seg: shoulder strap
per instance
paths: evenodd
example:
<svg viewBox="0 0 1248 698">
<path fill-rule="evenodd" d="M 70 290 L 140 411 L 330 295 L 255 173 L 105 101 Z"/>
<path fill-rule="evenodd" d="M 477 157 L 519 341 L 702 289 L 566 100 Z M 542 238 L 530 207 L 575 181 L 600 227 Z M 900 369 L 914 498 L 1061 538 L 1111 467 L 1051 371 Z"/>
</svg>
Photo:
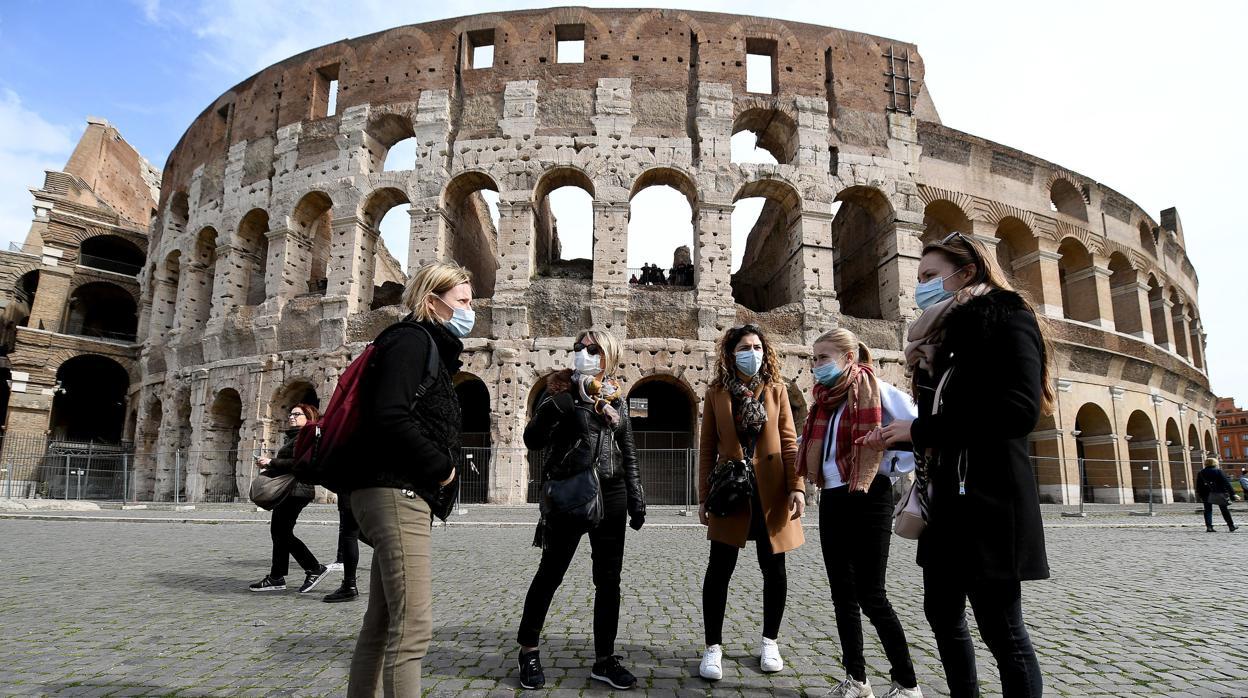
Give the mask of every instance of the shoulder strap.
<svg viewBox="0 0 1248 698">
<path fill-rule="evenodd" d="M 437 345 L 428 329 L 418 323 L 404 320 L 393 324 L 384 330 L 374 339 L 373 344 L 378 346 L 382 339 L 402 329 L 417 329 L 425 334 L 429 342 L 429 351 L 426 358 L 426 374 L 416 392 L 416 399 L 422 398 L 435 383 L 441 370 L 441 359 Z"/>
</svg>

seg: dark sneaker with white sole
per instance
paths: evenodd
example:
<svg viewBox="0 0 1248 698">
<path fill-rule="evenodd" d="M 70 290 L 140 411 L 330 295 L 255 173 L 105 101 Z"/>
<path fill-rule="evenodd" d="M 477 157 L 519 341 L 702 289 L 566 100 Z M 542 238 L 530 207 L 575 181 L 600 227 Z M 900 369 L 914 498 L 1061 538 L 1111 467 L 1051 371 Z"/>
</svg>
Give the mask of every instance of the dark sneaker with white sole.
<svg viewBox="0 0 1248 698">
<path fill-rule="evenodd" d="M 324 578 L 328 572 L 328 568 L 324 565 L 320 565 L 317 571 L 306 573 L 305 581 L 299 589 L 299 593 L 304 594 L 311 592 Z"/>
<path fill-rule="evenodd" d="M 539 649 L 528 652 L 521 652 L 518 659 L 520 678 L 520 684 L 522 688 L 531 690 L 542 688 L 546 681 L 541 663 Z"/>
<path fill-rule="evenodd" d="M 254 592 L 282 591 L 287 588 L 285 582 L 284 577 L 279 577 L 275 578 L 271 576 L 267 575 L 258 582 L 249 585 L 249 591 Z"/>
<path fill-rule="evenodd" d="M 627 690 L 633 688 L 637 682 L 636 677 L 623 667 L 618 656 L 614 655 L 600 660 L 594 664 L 591 673 L 592 679 L 604 682 L 619 690 Z"/>
<path fill-rule="evenodd" d="M 323 601 L 329 603 L 343 602 L 353 600 L 359 596 L 358 589 L 354 583 L 343 583 L 336 591 L 332 592 L 324 597 Z"/>
</svg>

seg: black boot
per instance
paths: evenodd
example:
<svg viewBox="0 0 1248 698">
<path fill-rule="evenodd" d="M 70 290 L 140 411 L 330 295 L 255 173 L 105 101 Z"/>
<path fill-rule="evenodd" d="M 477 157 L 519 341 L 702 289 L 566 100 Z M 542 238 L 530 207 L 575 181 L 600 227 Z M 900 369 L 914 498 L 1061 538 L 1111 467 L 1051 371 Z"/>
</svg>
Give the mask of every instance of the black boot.
<svg viewBox="0 0 1248 698">
<path fill-rule="evenodd" d="M 323 602 L 332 603 L 350 601 L 358 597 L 359 593 L 355 582 L 344 581 L 340 587 L 335 591 L 327 595 L 323 598 Z"/>
<path fill-rule="evenodd" d="M 1215 532 L 1215 530 L 1213 526 L 1209 525 L 1210 526 L 1207 526 L 1206 532 Z"/>
</svg>

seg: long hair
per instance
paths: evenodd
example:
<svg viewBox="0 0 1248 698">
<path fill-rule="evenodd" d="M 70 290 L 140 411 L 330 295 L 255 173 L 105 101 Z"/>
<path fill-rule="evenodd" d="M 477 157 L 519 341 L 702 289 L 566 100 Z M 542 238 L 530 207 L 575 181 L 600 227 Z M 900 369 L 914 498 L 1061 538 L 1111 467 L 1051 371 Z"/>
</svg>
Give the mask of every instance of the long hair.
<svg viewBox="0 0 1248 698">
<path fill-rule="evenodd" d="M 759 373 L 765 388 L 775 384 L 784 385 L 779 359 L 762 329 L 753 323 L 727 329 L 720 341 L 718 349 L 718 361 L 715 384 L 726 389 L 736 373 L 734 349 L 744 336 L 757 334 L 763 346 L 763 360 Z"/>
<path fill-rule="evenodd" d="M 305 403 L 300 403 L 291 408 L 292 410 L 298 408 L 302 410 L 309 424 L 319 421 L 320 414 L 318 408 L 312 405 Z"/>
<path fill-rule="evenodd" d="M 420 267 L 405 286 L 401 301 L 415 316 L 418 321 L 435 322 L 439 321 L 430 311 L 427 301 L 429 294 L 440 295 L 463 283 L 471 282 L 471 272 L 458 264 L 450 263 L 432 263 Z"/>
<path fill-rule="evenodd" d="M 835 328 L 824 333 L 815 340 L 811 347 L 823 343 L 831 344 L 837 355 L 854 354 L 855 359 L 858 363 L 870 365 L 873 363 L 873 356 L 866 344 L 860 341 L 856 334 L 845 328 Z"/>
<path fill-rule="evenodd" d="M 1041 337 L 1043 358 L 1042 365 L 1042 381 L 1041 410 L 1043 415 L 1051 415 L 1054 411 L 1057 399 L 1053 374 L 1053 355 L 1052 331 L 1044 316 L 1037 311 L 1028 293 L 1015 288 L 1008 275 L 1001 267 L 995 255 L 989 252 L 983 244 L 967 235 L 956 233 L 938 242 L 932 242 L 925 245 L 921 254 L 938 253 L 958 269 L 973 265 L 976 269 L 969 285 L 985 284 L 993 288 L 1017 294 L 1034 317 Z"/>
</svg>

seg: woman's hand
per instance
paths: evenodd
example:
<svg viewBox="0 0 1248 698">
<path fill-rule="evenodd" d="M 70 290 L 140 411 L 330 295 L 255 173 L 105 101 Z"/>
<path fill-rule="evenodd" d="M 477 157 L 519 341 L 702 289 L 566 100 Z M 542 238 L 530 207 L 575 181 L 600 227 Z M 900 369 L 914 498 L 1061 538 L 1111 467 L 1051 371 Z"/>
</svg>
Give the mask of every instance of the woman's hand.
<svg viewBox="0 0 1248 698">
<path fill-rule="evenodd" d="M 799 490 L 795 490 L 789 493 L 789 499 L 788 503 L 791 514 L 791 520 L 799 519 L 803 516 L 805 508 L 805 493 Z"/>
<path fill-rule="evenodd" d="M 456 469 L 453 467 L 448 477 L 444 480 L 439 483 L 440 486 L 446 486 L 453 482 L 456 476 Z"/>
<path fill-rule="evenodd" d="M 882 451 L 886 450 L 886 445 L 882 433 L 882 428 L 878 427 L 866 435 L 855 440 L 855 444 L 859 445 L 872 450 L 878 451 Z"/>
<path fill-rule="evenodd" d="M 267 468 L 271 462 L 271 459 L 266 457 L 256 458 L 257 465 L 262 469 Z"/>
<path fill-rule="evenodd" d="M 911 434 L 911 429 L 912 421 L 908 420 L 897 420 L 880 429 L 881 436 L 887 446 L 893 446 L 894 444 L 912 441 Z"/>
<path fill-rule="evenodd" d="M 708 526 L 709 524 L 709 516 L 706 507 L 705 502 L 699 506 L 699 520 L 701 525 Z"/>
</svg>

